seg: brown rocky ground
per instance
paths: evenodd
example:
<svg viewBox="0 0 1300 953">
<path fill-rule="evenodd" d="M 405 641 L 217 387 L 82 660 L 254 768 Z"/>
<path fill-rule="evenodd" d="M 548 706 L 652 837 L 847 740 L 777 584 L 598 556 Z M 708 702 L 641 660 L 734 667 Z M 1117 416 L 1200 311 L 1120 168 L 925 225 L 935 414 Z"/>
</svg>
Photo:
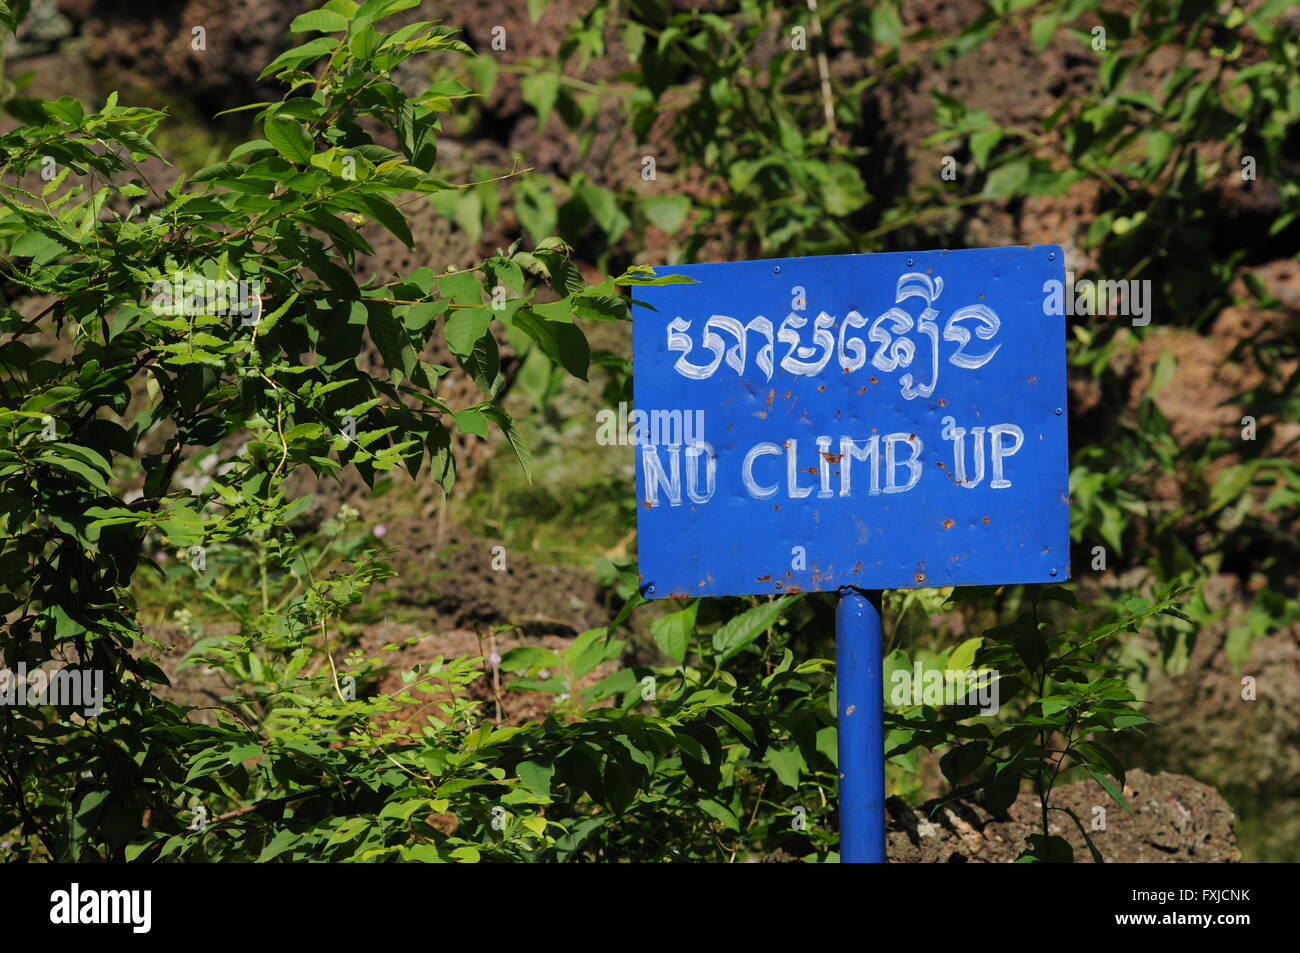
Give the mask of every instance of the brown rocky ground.
<svg viewBox="0 0 1300 953">
<path fill-rule="evenodd" d="M 1135 813 L 1128 815 L 1092 782 L 1072 783 L 1053 793 L 1052 806 L 1071 809 L 1083 822 L 1105 863 L 1219 863 L 1239 861 L 1232 809 L 1212 787 L 1183 776 L 1134 770 L 1127 775 L 1124 793 Z M 1004 863 L 1016 860 L 1030 835 L 1041 832 L 1040 807 L 1035 796 L 1023 793 L 1005 817 L 994 817 L 981 806 L 962 800 L 939 808 L 933 801 L 913 808 L 892 797 L 887 804 L 891 828 L 887 837 L 887 854 L 890 862 L 957 863 Z M 1071 842 L 1076 862 L 1093 861 L 1080 832 L 1066 813 L 1053 812 L 1048 831 Z M 1097 807 L 1104 809 L 1104 830 L 1092 829 Z"/>
</svg>

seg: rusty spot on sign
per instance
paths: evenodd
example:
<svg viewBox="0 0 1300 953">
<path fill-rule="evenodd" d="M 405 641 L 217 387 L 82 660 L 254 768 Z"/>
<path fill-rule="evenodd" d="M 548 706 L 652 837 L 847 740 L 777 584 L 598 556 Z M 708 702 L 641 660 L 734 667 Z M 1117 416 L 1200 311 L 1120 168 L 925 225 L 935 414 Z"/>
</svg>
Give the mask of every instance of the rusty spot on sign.
<svg viewBox="0 0 1300 953">
<path fill-rule="evenodd" d="M 1026 379 L 1028 383 L 1037 383 L 1037 376 L 1030 376 Z"/>
<path fill-rule="evenodd" d="M 837 464 L 841 462 L 843 454 L 837 453 L 824 452 L 822 455 L 827 462 L 831 464 Z"/>
<path fill-rule="evenodd" d="M 942 525 L 945 530 L 950 529 L 954 525 L 955 521 L 951 519 L 944 520 Z"/>
<path fill-rule="evenodd" d="M 946 400 L 939 398 L 938 402 L 940 406 L 946 406 Z"/>
<path fill-rule="evenodd" d="M 810 466 L 804 469 L 811 475 L 818 475 L 818 470 L 816 466 Z"/>
<path fill-rule="evenodd" d="M 642 504 L 647 510 L 652 509 L 651 503 L 647 500 L 642 500 Z"/>
<path fill-rule="evenodd" d="M 760 418 L 767 418 L 767 411 L 757 411 L 754 415 Z"/>
<path fill-rule="evenodd" d="M 860 395 L 865 393 L 867 389 L 866 385 L 862 385 L 859 389 L 857 393 Z"/>
<path fill-rule="evenodd" d="M 826 387 L 826 385 L 820 385 L 818 388 L 818 392 L 825 391 Z"/>
<path fill-rule="evenodd" d="M 768 575 L 757 577 L 757 581 L 771 581 L 771 574 Z"/>
<path fill-rule="evenodd" d="M 982 520 L 983 524 L 987 524 L 990 522 L 990 518 L 988 516 L 984 516 Z"/>
<path fill-rule="evenodd" d="M 775 390 L 770 388 L 766 402 L 768 406 L 772 405 L 775 394 Z"/>
<path fill-rule="evenodd" d="M 920 584 L 924 582 L 926 578 L 925 572 L 917 572 L 915 575 L 915 579 L 916 583 Z"/>
<path fill-rule="evenodd" d="M 849 705 L 845 711 L 845 715 L 848 716 L 853 714 L 856 708 L 856 705 Z"/>
<path fill-rule="evenodd" d="M 874 376 L 873 376 L 869 378 L 870 383 L 874 384 L 878 382 L 878 378 Z"/>
</svg>

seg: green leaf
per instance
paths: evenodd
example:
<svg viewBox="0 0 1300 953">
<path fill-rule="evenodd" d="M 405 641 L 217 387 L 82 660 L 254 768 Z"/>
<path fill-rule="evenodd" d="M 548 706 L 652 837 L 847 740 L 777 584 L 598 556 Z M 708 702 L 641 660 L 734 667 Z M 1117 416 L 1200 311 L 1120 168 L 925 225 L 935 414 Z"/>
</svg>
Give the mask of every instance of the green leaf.
<svg viewBox="0 0 1300 953">
<path fill-rule="evenodd" d="M 463 357 L 471 354 L 477 342 L 487 333 L 492 317 L 491 309 L 484 307 L 477 308 L 461 308 L 454 311 L 445 319 L 444 332 L 448 344 L 453 354 Z"/>
<path fill-rule="evenodd" d="M 983 193 L 987 198 L 1004 198 L 1013 196 L 1022 190 L 1029 178 L 1029 162 L 1025 159 L 1017 159 L 993 170 L 987 177 Z"/>
<path fill-rule="evenodd" d="M 393 14 L 418 6 L 421 0 L 366 0 L 357 11 L 352 27 L 356 31 Z"/>
<path fill-rule="evenodd" d="M 314 151 L 314 142 L 302 123 L 293 118 L 279 116 L 268 119 L 264 125 L 264 131 L 268 140 L 281 155 L 292 162 L 299 164 L 308 164 Z"/>
<path fill-rule="evenodd" d="M 1066 839 L 1054 835 L 1032 834 L 1027 837 L 1029 848 L 1017 858 L 1017 862 L 1070 863 L 1074 860 L 1073 849 Z"/>
<path fill-rule="evenodd" d="M 350 197 L 363 208 L 364 212 L 382 225 L 409 248 L 414 248 L 414 240 L 405 217 L 398 208 L 386 199 L 378 195 L 357 193 Z"/>
<path fill-rule="evenodd" d="M 584 333 L 576 325 L 564 322 L 552 321 L 550 324 L 556 340 L 560 363 L 572 376 L 583 381 L 587 381 L 591 355 L 590 345 Z"/>
<path fill-rule="evenodd" d="M 798 787 L 801 774 L 807 767 L 802 754 L 798 746 L 792 744 L 781 747 L 770 747 L 766 753 L 764 760 L 773 770 L 781 782 L 789 787 L 794 788 Z"/>
<path fill-rule="evenodd" d="M 621 640 L 610 638 L 606 627 L 600 627 L 582 632 L 564 652 L 564 657 L 574 678 L 582 678 L 598 665 L 618 657 L 625 643 Z"/>
<path fill-rule="evenodd" d="M 551 782 L 555 772 L 555 765 L 536 761 L 524 761 L 518 765 L 517 772 L 521 782 L 528 788 L 536 793 L 549 796 L 551 792 Z"/>
<path fill-rule="evenodd" d="M 995 127 L 987 129 L 982 129 L 971 134 L 970 141 L 970 147 L 973 158 L 980 169 L 987 168 L 989 156 L 1001 140 L 1003 131 L 999 128 Z"/>
<path fill-rule="evenodd" d="M 976 637 L 963 642 L 953 651 L 948 660 L 947 665 L 948 669 L 963 671 L 972 669 L 976 654 L 983 642 L 982 637 Z"/>
<path fill-rule="evenodd" d="M 793 597 L 789 596 L 761 604 L 728 621 L 715 632 L 712 642 L 714 649 L 719 653 L 715 665 L 720 666 L 768 630 L 776 621 L 783 610 Z"/>
<path fill-rule="evenodd" d="M 84 118 L 84 110 L 80 102 L 69 96 L 64 96 L 55 101 L 48 101 L 43 104 L 45 111 L 52 116 L 63 121 L 69 125 L 76 126 L 80 125 Z"/>
<path fill-rule="evenodd" d="M 258 75 L 260 79 L 282 71 L 300 69 L 324 55 L 333 51 L 337 48 L 339 40 L 329 37 L 318 37 L 304 44 L 286 51 L 278 56 Z"/>
<path fill-rule="evenodd" d="M 711 709 L 741 735 L 750 746 L 754 746 L 757 742 L 752 728 L 743 718 L 726 708 L 719 707 Z"/>
<path fill-rule="evenodd" d="M 1133 815 L 1133 811 L 1122 790 L 1108 774 L 1088 764 L 1086 771 L 1113 800 L 1130 815 Z"/>
<path fill-rule="evenodd" d="M 662 195 L 647 198 L 641 204 L 642 210 L 648 220 L 667 235 L 674 235 L 682 225 L 690 209 L 690 201 L 687 197 L 678 195 Z"/>
<path fill-rule="evenodd" d="M 729 830 L 740 832 L 740 822 L 736 815 L 730 808 L 711 798 L 701 798 L 696 805 L 705 813 L 716 820 Z"/>
<path fill-rule="evenodd" d="M 480 408 L 471 407 L 452 413 L 459 430 L 479 436 L 483 438 L 487 438 L 487 417 Z"/>
<path fill-rule="evenodd" d="M 903 26 L 898 11 L 892 3 L 883 2 L 874 5 L 871 11 L 871 30 L 873 39 L 880 45 L 888 47 L 898 47 L 903 41 Z"/>
<path fill-rule="evenodd" d="M 544 127 L 558 96 L 560 80 L 557 73 L 549 71 L 538 71 L 526 74 L 521 84 L 521 91 L 524 101 L 536 111 L 538 117 L 537 126 L 539 131 Z"/>
<path fill-rule="evenodd" d="M 1040 50 L 1045 48 L 1050 42 L 1058 26 L 1059 20 L 1059 14 L 1055 12 L 1036 17 L 1031 25 L 1030 35 L 1033 43 Z"/>
<path fill-rule="evenodd" d="M 47 453 L 38 458 L 38 462 L 63 470 L 80 478 L 94 488 L 105 494 L 109 492 L 103 473 L 79 459 Z"/>
<path fill-rule="evenodd" d="M 1039 700 L 1039 704 L 1042 711 L 1043 716 L 1049 718 L 1058 712 L 1066 709 L 1070 707 L 1074 704 L 1074 700 L 1070 698 L 1062 696 L 1045 696 Z"/>
<path fill-rule="evenodd" d="M 117 133 L 117 138 L 128 146 L 134 158 L 143 155 L 165 160 L 163 154 L 144 136 L 124 130 Z"/>
<path fill-rule="evenodd" d="M 190 178 L 191 183 L 202 183 L 224 179 L 237 179 L 248 167 L 243 163 L 232 161 L 226 161 L 203 167 Z"/>
<path fill-rule="evenodd" d="M 695 600 L 687 608 L 666 615 L 654 621 L 651 626 L 651 631 L 656 643 L 664 654 L 675 661 L 684 661 L 688 645 L 693 632 L 699 603 Z"/>
<path fill-rule="evenodd" d="M 485 413 L 495 421 L 505 434 L 516 456 L 527 481 L 532 483 L 532 461 L 531 452 L 518 433 L 509 415 L 500 406 L 491 406 L 483 409 Z"/>
<path fill-rule="evenodd" d="M 465 271 L 439 276 L 437 280 L 440 296 L 456 304 L 463 305 L 478 305 L 482 303 L 482 285 L 472 272 Z"/>
<path fill-rule="evenodd" d="M 313 31 L 327 33 L 343 31 L 348 28 L 349 19 L 338 13 L 326 10 L 312 10 L 299 15 L 291 22 L 290 27 L 291 32 L 302 32 Z"/>
<path fill-rule="evenodd" d="M 413 373 L 418 362 L 418 353 L 411 343 L 403 325 L 386 305 L 375 304 L 367 307 L 367 328 L 391 375 L 398 378 L 409 378 Z"/>
<path fill-rule="evenodd" d="M 1066 805 L 1058 809 L 1071 817 L 1084 840 L 1087 847 L 1094 862 L 1099 864 L 1104 863 L 1104 859 L 1087 830 L 1080 819 L 1074 811 Z"/>
<path fill-rule="evenodd" d="M 512 648 L 503 655 L 499 668 L 505 672 L 523 671 L 532 668 L 558 666 L 562 660 L 556 652 L 540 646 L 525 645 Z"/>
</svg>

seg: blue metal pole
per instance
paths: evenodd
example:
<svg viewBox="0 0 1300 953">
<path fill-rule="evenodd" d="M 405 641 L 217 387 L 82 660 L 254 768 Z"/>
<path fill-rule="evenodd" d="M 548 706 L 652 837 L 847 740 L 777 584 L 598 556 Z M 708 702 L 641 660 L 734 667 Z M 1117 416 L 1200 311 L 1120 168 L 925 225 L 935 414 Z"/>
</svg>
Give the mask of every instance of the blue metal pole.
<svg viewBox="0 0 1300 953">
<path fill-rule="evenodd" d="M 879 593 L 848 588 L 840 590 L 836 617 L 840 846 L 841 863 L 886 863 L 885 842 L 882 635 Z"/>
</svg>

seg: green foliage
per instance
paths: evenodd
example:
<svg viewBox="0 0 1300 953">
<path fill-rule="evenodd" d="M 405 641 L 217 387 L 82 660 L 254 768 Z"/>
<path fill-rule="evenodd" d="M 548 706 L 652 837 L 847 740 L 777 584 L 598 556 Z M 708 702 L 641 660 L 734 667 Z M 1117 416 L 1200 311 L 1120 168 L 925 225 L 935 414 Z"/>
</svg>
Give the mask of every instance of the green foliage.
<svg viewBox="0 0 1300 953">
<path fill-rule="evenodd" d="M 0 497 L 4 502 L 0 595 L 5 664 L 57 664 L 104 673 L 106 709 L 92 720 L 64 710 L 3 708 L 3 829 L 20 831 L 20 854 L 67 860 L 183 853 L 178 812 L 192 799 L 239 798 L 254 788 L 243 762 L 268 749 L 263 800 L 297 801 L 332 777 L 342 758 L 308 738 L 313 727 L 282 712 L 313 711 L 321 702 L 296 690 L 308 653 L 331 653 L 329 627 L 384 570 L 375 553 L 360 552 L 331 577 L 316 578 L 291 526 L 304 501 L 285 499 L 284 482 L 300 466 L 326 476 L 352 466 L 369 483 L 398 468 L 452 486 L 451 427 L 482 436 L 489 421 L 506 436 L 526 473 L 531 458 L 509 414 L 493 400 L 503 386 L 494 326 L 520 331 L 568 373 L 585 378 L 590 352 L 574 317 L 587 311 L 590 294 L 558 238 L 500 252 L 470 271 L 353 278 L 358 256 L 373 253 L 359 227 L 372 221 L 410 244 L 403 205 L 456 187 L 432 175 L 440 118 L 463 91 L 440 82 L 409 98 L 387 78 L 406 59 L 430 52 L 468 52 L 447 28 L 420 21 L 383 33 L 379 21 L 414 4 L 404 0 L 332 1 L 295 27 L 329 33 L 285 52 L 263 72 L 289 88 L 282 100 L 253 106 L 264 136 L 239 145 L 222 161 L 159 192 L 138 164 L 163 157 L 151 141 L 164 113 L 120 105 L 114 93 L 97 112 L 72 99 L 8 101 L 19 126 L 1 138 L 0 241 L 5 279 L 49 299 L 35 317 L 6 306 L 0 318 L 3 401 L 0 405 Z M 235 708 L 261 704 L 257 719 L 200 725 L 150 691 L 166 677 L 142 652 L 152 644 L 138 626 L 131 588 L 138 567 L 162 572 L 153 555 L 164 548 L 190 558 L 259 561 L 261 601 L 206 591 L 239 619 L 239 631 L 207 651 L 231 674 L 252 684 Z M 422 358 L 436 334 L 483 392 L 479 403 L 453 411 L 434 392 L 447 368 Z M 197 489 L 177 483 L 181 463 L 194 455 L 213 455 L 210 478 Z M 34 194 L 23 176 L 52 168 Z M 450 684 L 467 677 L 460 659 L 448 668 Z M 375 373 L 361 358 L 368 346 L 381 357 Z M 395 151 L 374 141 L 381 128 L 400 147 Z M 328 716 L 346 726 L 353 716 L 344 709 Z M 273 601 L 277 580 L 297 581 Z M 539 287 L 559 300 L 538 303 Z"/>
<path fill-rule="evenodd" d="M 659 280 L 640 262 L 646 234 L 663 236 L 669 260 L 692 260 L 725 247 L 732 258 L 872 250 L 950 235 L 965 208 L 1005 207 L 1091 183 L 1103 209 L 1085 239 L 1098 275 L 1152 278 L 1163 324 L 1202 332 L 1244 277 L 1255 304 L 1273 306 L 1248 272 L 1260 246 L 1295 227 L 1297 188 L 1283 153 L 1300 108 L 1296 42 L 1277 1 L 1225 14 L 1206 5 L 1146 3 L 1119 14 L 1097 0 L 995 3 L 951 36 L 905 31 L 898 4 L 740 2 L 726 12 L 672 12 L 660 4 L 596 5 L 573 21 L 559 61 L 508 65 L 470 52 L 445 26 L 419 21 L 391 30 L 384 21 L 414 0 L 333 0 L 293 21 L 294 43 L 262 73 L 287 89 L 282 99 L 243 106 L 259 132 L 163 189 L 140 169 L 173 139 L 163 110 L 8 97 L 17 127 L 0 138 L 0 267 L 40 302 L 35 316 L 0 309 L 0 648 L 5 666 L 63 665 L 105 673 L 105 711 L 89 718 L 77 706 L 0 707 L 0 828 L 14 857 L 51 860 L 633 860 L 836 859 L 836 746 L 830 597 L 685 602 L 646 621 L 633 562 L 599 561 L 618 614 L 560 651 L 523 645 L 499 660 L 504 692 L 534 691 L 554 699 L 541 721 L 503 725 L 475 688 L 494 671 L 486 658 L 441 658 L 402 670 L 396 645 L 369 656 L 355 646 L 389 556 L 344 511 L 314 532 L 285 483 L 301 467 L 326 477 L 354 467 L 370 487 L 404 473 L 453 488 L 457 432 L 509 445 L 520 475 L 476 488 L 472 510 L 512 543 L 549 522 L 584 556 L 594 549 L 569 526 L 583 512 L 616 539 L 630 518 L 621 484 L 528 487 L 533 469 L 552 475 L 572 394 L 629 399 L 629 365 L 613 343 L 631 315 L 619 288 Z M 1042 821 L 1022 860 L 1072 861 L 1070 845 L 1049 831 L 1053 789 L 1087 779 L 1126 808 L 1116 740 L 1149 724 L 1137 699 L 1149 670 L 1184 665 L 1197 627 L 1216 617 L 1198 586 L 1217 571 L 1254 576 L 1258 597 L 1228 638 L 1231 661 L 1244 661 L 1252 640 L 1300 617 L 1287 583 L 1299 553 L 1287 523 L 1300 499 L 1296 461 L 1263 449 L 1297 405 L 1295 327 L 1267 327 L 1227 356 L 1272 370 L 1240 400 L 1260 420 L 1261 440 L 1247 445 L 1230 434 L 1179 443 L 1156 401 L 1177 365 L 1162 357 L 1136 410 L 1125 409 L 1125 361 L 1144 334 L 1112 321 L 1075 321 L 1069 358 L 1076 374 L 1096 380 L 1102 403 L 1073 455 L 1071 484 L 1076 576 L 1099 544 L 1137 573 L 1088 585 L 1090 606 L 1064 588 L 889 593 L 889 674 L 913 668 L 996 671 L 1002 708 L 985 716 L 974 705 L 890 705 L 887 744 L 893 789 L 920 795 L 919 769 L 936 761 L 949 797 L 975 796 L 996 813 L 1031 789 Z M 879 182 L 869 99 L 876 84 L 967 54 L 1019 26 L 1040 46 L 1067 41 L 1097 64 L 1090 80 L 1032 128 L 1010 128 L 956 97 L 934 93 L 931 144 L 961 157 L 961 181 Z M 500 69 L 517 69 L 538 124 L 563 123 L 588 159 L 608 140 L 601 104 L 618 103 L 621 141 L 639 143 L 666 125 L 675 152 L 600 177 L 435 173 L 442 124 L 474 110 L 470 80 L 486 91 Z M 360 229 L 372 224 L 413 245 L 406 209 L 425 200 L 474 238 L 508 204 L 528 237 L 462 271 L 387 273 Z M 1238 158 L 1203 146 L 1222 141 L 1247 143 L 1282 210 L 1264 235 L 1217 243 L 1206 191 Z M 219 672 L 227 689 L 214 710 L 185 709 L 159 697 L 158 643 L 140 625 L 160 605 L 178 616 L 195 641 L 185 664 Z M 441 344 L 480 390 L 468 406 L 448 406 L 437 387 L 448 368 L 427 358 Z M 533 410 L 527 441 L 505 404 L 502 340 L 521 358 L 513 380 Z M 425 53 L 441 64 L 419 96 L 402 93 L 391 71 Z M 867 66 L 851 79 L 826 67 L 832 41 Z M 574 261 L 580 255 L 622 275 L 588 286 Z M 1178 507 L 1157 507 L 1157 483 L 1174 478 L 1185 490 Z M 597 56 L 624 69 L 607 83 L 584 76 Z M 1169 49 L 1181 51 L 1153 88 L 1145 79 Z M 1093 49 L 1092 21 L 1105 24 L 1109 49 Z M 1130 638 L 1142 626 L 1156 635 L 1154 650 Z M 9 29 L 22 3 L 0 8 Z M 1095 860 L 1100 849 L 1071 814 Z"/>
</svg>

